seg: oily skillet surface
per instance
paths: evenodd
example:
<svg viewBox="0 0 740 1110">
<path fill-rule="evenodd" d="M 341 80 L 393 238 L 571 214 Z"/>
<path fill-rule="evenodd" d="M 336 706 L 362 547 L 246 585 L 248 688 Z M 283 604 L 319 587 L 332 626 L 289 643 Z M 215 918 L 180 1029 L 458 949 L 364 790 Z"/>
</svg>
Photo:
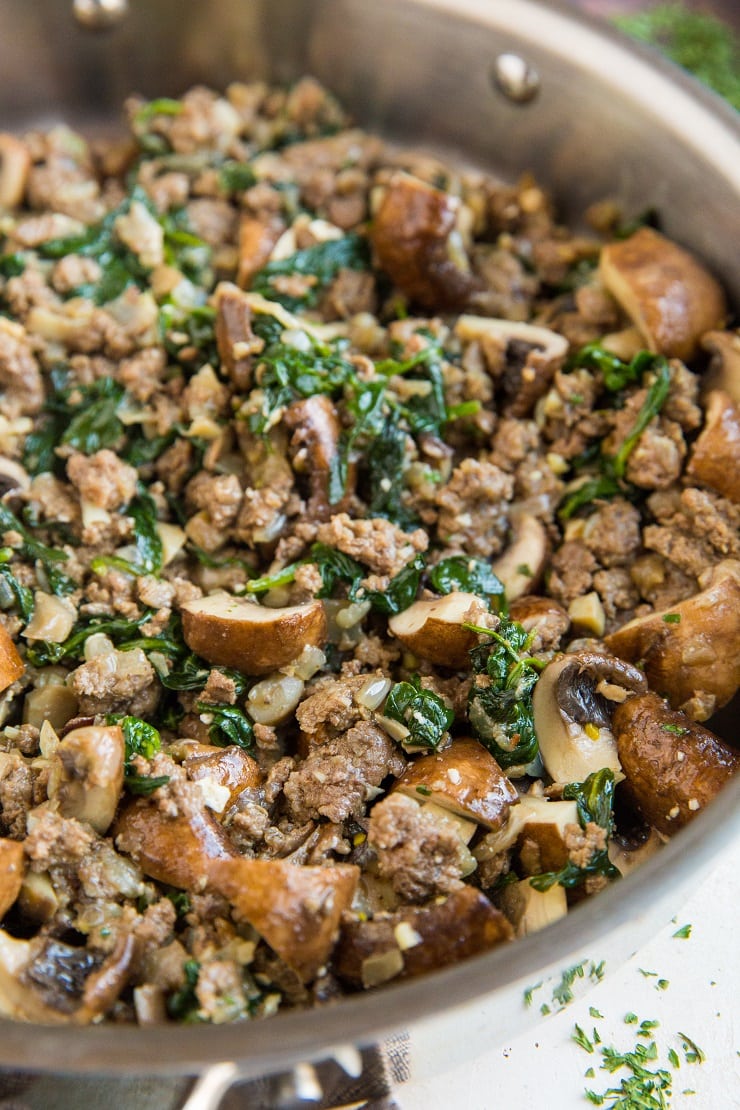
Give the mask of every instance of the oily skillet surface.
<svg viewBox="0 0 740 1110">
<path fill-rule="evenodd" d="M 369 1043 L 386 1031 L 418 1022 L 442 1009 L 451 1010 L 464 1003 L 540 975 L 545 968 L 559 965 L 609 932 L 631 923 L 636 945 L 652 918 L 659 920 L 695 882 L 702 869 L 740 830 L 739 784 L 735 782 L 713 806 L 642 869 L 543 933 L 426 979 L 338 1003 L 322 1012 L 289 1014 L 274 1022 L 222 1028 L 164 1028 L 145 1035 L 136 1028 L 36 1029 L 4 1023 L 0 1060 L 15 1066 L 61 1070 L 113 1070 L 122 1072 L 191 1071 L 217 1059 L 238 1059 L 245 1075 L 265 1073 L 320 1054 L 332 1043 Z M 732 158 L 738 166 L 738 123 L 718 105 L 677 76 L 666 79 L 659 66 L 646 67 L 605 31 L 594 31 L 587 22 L 575 21 L 548 5 L 549 13 L 530 3 L 502 3 L 495 19 L 500 20 L 497 46 L 509 45 L 501 29 L 507 16 L 525 26 L 535 13 L 543 17 L 543 34 L 577 28 L 572 41 L 574 51 L 586 40 L 603 44 L 606 67 L 618 57 L 625 63 L 621 78 L 623 96 L 635 78 L 629 66 L 636 66 L 652 105 L 656 142 L 675 147 L 696 170 L 687 169 L 679 207 L 685 209 L 691 179 L 714 160 L 716 194 L 731 196 L 740 183 L 732 180 Z M 442 12 L 436 17 L 420 8 L 442 9 L 445 4 L 401 5 L 399 18 L 439 35 L 456 25 L 463 49 L 480 30 L 473 20 L 484 17 L 484 4 L 468 2 L 459 21 Z M 709 215 L 700 224 L 680 229 L 680 235 L 719 268 L 730 289 L 737 291 L 740 276 L 730 270 L 732 235 L 715 236 Z M 309 37 L 309 54 L 297 60 L 295 41 L 291 67 L 320 70 L 328 55 L 327 25 L 319 21 Z M 391 93 L 381 80 L 374 124 L 387 122 L 402 90 Z M 568 177 L 574 165 L 566 144 L 559 162 L 540 146 L 536 156 L 549 162 L 550 175 Z M 344 97 L 352 62 L 360 55 L 349 51 L 339 57 L 334 75 L 336 91 Z M 357 39 L 368 33 L 351 4 L 322 4 L 324 10 L 342 11 Z M 521 155 L 520 140 L 514 137 L 502 160 L 521 167 L 532 162 Z M 475 157 L 484 153 L 485 143 L 465 133 L 471 123 L 460 126 L 460 139 Z M 445 145 L 453 138 L 449 119 L 441 118 L 436 137 Z M 640 187 L 638 170 L 623 184 L 627 195 Z M 615 121 L 617 137 L 624 141 L 628 111 Z M 683 145 L 679 135 L 681 108 L 690 132 Z M 357 107 L 363 92 L 357 90 L 349 102 L 362 122 L 367 122 Z M 143 91 L 164 91 L 154 72 Z M 438 80 L 453 87 L 458 76 L 447 69 Z M 20 104 L 25 113 L 37 108 L 26 98 Z M 233 5 L 223 4 L 224 19 L 233 14 Z M 194 62 L 199 76 L 209 59 Z M 590 186 L 597 195 L 602 183 L 594 180 Z M 354 90 L 361 89 L 362 62 Z M 490 160 L 496 164 L 496 151 L 487 151 Z M 90 79 L 90 92 L 102 76 Z M 266 37 L 281 37 L 274 27 Z M 120 92 L 130 91 L 131 76 Z M 585 199 L 575 195 L 575 208 Z M 300 29 L 308 30 L 306 15 Z M 725 142 L 716 147 L 718 133 Z M 89 44 L 82 52 L 92 57 Z M 407 81 L 415 75 L 412 63 Z"/>
</svg>

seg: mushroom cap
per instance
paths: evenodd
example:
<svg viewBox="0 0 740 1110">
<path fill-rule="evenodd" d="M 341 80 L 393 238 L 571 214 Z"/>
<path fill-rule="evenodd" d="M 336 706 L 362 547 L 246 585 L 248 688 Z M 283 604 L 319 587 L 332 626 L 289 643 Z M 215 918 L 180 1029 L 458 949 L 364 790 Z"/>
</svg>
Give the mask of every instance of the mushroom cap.
<svg viewBox="0 0 740 1110">
<path fill-rule="evenodd" d="M 487 749 L 479 742 L 471 738 L 455 739 L 444 751 L 421 757 L 409 763 L 393 789 L 401 791 L 418 801 L 426 800 L 495 831 L 506 823 L 510 806 L 518 801 L 517 791 Z"/>
<path fill-rule="evenodd" d="M 460 306 L 479 284 L 470 271 L 468 262 L 454 236 L 460 204 L 459 199 L 404 172 L 397 172 L 392 176 L 373 220 L 370 232 L 371 241 L 380 266 L 411 300 L 430 309 Z"/>
<path fill-rule="evenodd" d="M 691 479 L 709 487 L 736 503 L 740 503 L 740 408 L 726 391 L 712 390 L 705 394 L 705 425 L 692 449 L 686 472 Z"/>
<path fill-rule="evenodd" d="M 649 349 L 666 356 L 688 360 L 693 357 L 703 334 L 721 325 L 728 311 L 722 288 L 693 255 L 651 228 L 643 227 L 627 238 L 604 245 L 600 258 L 600 276 L 603 284 L 619 303 L 640 331 Z"/>
<path fill-rule="evenodd" d="M 166 816 L 152 799 L 138 798 L 125 805 L 120 812 L 113 830 L 117 848 L 131 856 L 145 874 L 159 882 L 185 890 L 202 891 L 207 885 L 211 866 L 214 860 L 235 858 L 237 852 L 226 833 L 205 807 L 194 807 L 186 814 L 181 808 L 176 816 Z"/>
<path fill-rule="evenodd" d="M 593 652 L 582 651 L 557 657 L 543 671 L 534 689 L 533 697 L 534 723 L 542 760 L 549 775 L 558 783 L 583 782 L 592 773 L 607 767 L 620 774 L 616 746 L 611 730 L 611 718 L 616 700 L 647 690 L 647 681 L 641 671 L 618 658 Z M 597 731 L 594 738 L 585 731 L 587 724 Z"/>
<path fill-rule="evenodd" d="M 186 643 L 192 650 L 212 664 L 230 667 L 249 675 L 266 674 L 288 664 L 298 657 L 307 645 L 322 647 L 327 638 L 327 620 L 322 602 L 316 599 L 304 605 L 281 608 L 272 608 L 226 594 L 214 594 L 185 603 L 182 607 L 183 635 Z"/>
<path fill-rule="evenodd" d="M 11 637 L 3 625 L 0 625 L 0 692 L 4 691 L 23 675 L 25 669 L 23 661 L 20 656 Z"/>
<path fill-rule="evenodd" d="M 624 659 L 640 663 L 652 689 L 667 697 L 674 709 L 683 706 L 698 694 L 708 695 L 715 708 L 719 708 L 731 699 L 740 684 L 740 561 L 725 559 L 699 580 L 704 588 L 698 593 L 664 611 L 630 621 L 604 639 L 610 651 Z M 679 620 L 665 620 L 666 615 Z"/>
<path fill-rule="evenodd" d="M 647 693 L 629 700 L 616 708 L 614 715 L 614 729 L 619 754 L 630 795 L 646 821 L 660 832 L 668 836 L 684 826 L 712 801 L 726 783 L 740 768 L 740 755 L 712 733 L 679 712 L 671 710 L 656 693 Z"/>
<path fill-rule="evenodd" d="M 240 859 L 212 863 L 210 873 L 211 884 L 232 903 L 237 917 L 248 921 L 286 964 L 295 970 L 304 983 L 312 981 L 327 963 L 338 934 L 342 914 L 351 906 L 360 873 L 356 866 L 340 864 L 331 867 L 298 866 L 284 860 Z"/>
<path fill-rule="evenodd" d="M 476 595 L 460 591 L 454 591 L 444 597 L 417 601 L 401 612 L 392 616 L 388 622 L 389 631 L 416 655 L 439 665 L 456 669 L 466 669 L 470 663 L 469 652 L 477 643 L 477 633 L 463 627 L 463 622 L 473 606 L 480 606 L 480 600 Z"/>
</svg>

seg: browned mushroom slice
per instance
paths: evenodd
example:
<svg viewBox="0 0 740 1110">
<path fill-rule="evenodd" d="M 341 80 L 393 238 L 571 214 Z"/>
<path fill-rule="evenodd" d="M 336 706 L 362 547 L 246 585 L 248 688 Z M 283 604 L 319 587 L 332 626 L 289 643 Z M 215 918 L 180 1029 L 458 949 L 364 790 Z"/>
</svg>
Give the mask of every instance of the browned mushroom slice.
<svg viewBox="0 0 740 1110">
<path fill-rule="evenodd" d="M 523 937 L 539 931 L 568 914 L 566 891 L 560 884 L 554 884 L 549 890 L 541 892 L 534 889 L 527 878 L 517 882 L 505 884 L 497 898 L 497 903 L 513 925 L 517 937 Z"/>
<path fill-rule="evenodd" d="M 472 272 L 457 228 L 460 200 L 405 173 L 394 174 L 386 190 L 372 224 L 370 236 L 380 266 L 411 300 L 430 309 L 459 306 L 464 303 L 478 283 Z"/>
<path fill-rule="evenodd" d="M 113 950 L 100 967 L 91 973 L 86 980 L 80 1005 L 73 1016 L 77 1024 L 88 1024 L 106 1013 L 118 998 L 128 981 L 129 973 L 135 950 L 135 939 L 131 934 L 121 933 Z"/>
<path fill-rule="evenodd" d="M 203 806 L 188 806 L 186 812 L 180 807 L 175 815 L 169 816 L 161 811 L 153 800 L 140 798 L 126 804 L 118 816 L 113 832 L 117 848 L 130 856 L 148 877 L 181 889 L 201 891 L 207 886 L 210 867 L 215 860 L 230 859 L 238 854 L 224 830 Z"/>
<path fill-rule="evenodd" d="M 188 647 L 212 664 L 231 667 L 249 675 L 266 674 L 295 660 L 307 646 L 324 646 L 327 634 L 327 621 L 322 601 L 316 600 L 304 605 L 273 609 L 228 594 L 215 594 L 185 603 L 182 607 L 183 635 Z"/>
<path fill-rule="evenodd" d="M 686 471 L 689 477 L 711 488 L 736 503 L 740 503 L 740 409 L 727 392 L 712 389 L 705 397 L 705 426 L 693 447 Z"/>
<path fill-rule="evenodd" d="M 25 940 L 15 938 L 0 929 L 0 1014 L 15 1020 L 49 1024 L 68 1023 L 87 1024 L 104 1014 L 116 1001 L 127 982 L 135 944 L 133 936 L 121 934 L 112 953 L 103 961 L 84 948 L 76 948 L 50 937 Z"/>
<path fill-rule="evenodd" d="M 334 405 L 326 395 L 320 394 L 293 402 L 285 411 L 283 422 L 293 433 L 290 444 L 295 472 L 308 473 L 310 485 L 309 515 L 311 519 L 326 519 L 333 513 L 337 512 L 337 507 L 329 505 L 329 482 L 332 463 L 336 456 L 341 427 Z"/>
<path fill-rule="evenodd" d="M 568 800 L 551 801 L 546 798 L 529 794 L 522 797 L 522 804 L 518 807 L 517 816 L 522 825 L 521 832 L 517 840 L 517 849 L 522 856 L 523 861 L 534 852 L 536 866 L 532 869 L 525 866 L 527 874 L 560 870 L 568 862 L 569 852 L 567 842 L 569 825 L 580 829 L 576 802 Z"/>
<path fill-rule="evenodd" d="M 582 782 L 593 772 L 608 767 L 618 774 L 620 770 L 615 741 L 611 729 L 611 719 L 615 706 L 634 694 L 647 690 L 647 682 L 641 671 L 617 658 L 592 652 L 580 652 L 559 656 L 545 668 L 535 687 L 533 697 L 534 723 L 542 760 L 548 773 L 558 783 Z"/>
<path fill-rule="evenodd" d="M 548 541 L 546 529 L 540 520 L 528 513 L 512 514 L 512 538 L 509 545 L 501 556 L 492 563 L 492 570 L 504 585 L 505 595 L 508 601 L 514 600 L 534 590 L 538 583 L 546 563 L 548 552 Z"/>
<path fill-rule="evenodd" d="M 247 390 L 251 384 L 252 355 L 262 349 L 263 343 L 255 335 L 251 327 L 252 313 L 247 299 L 242 291 L 235 286 L 224 282 L 217 286 L 214 296 L 216 308 L 215 335 L 218 352 L 222 366 L 240 390 Z"/>
<path fill-rule="evenodd" d="M 0 625 L 0 692 L 6 689 L 24 674 L 24 664 L 10 636 L 4 626 Z"/>
<path fill-rule="evenodd" d="M 632 699 L 615 709 L 614 726 L 620 759 L 630 793 L 644 819 L 660 832 L 669 835 L 685 825 L 710 803 L 740 766 L 740 755 L 708 730 L 693 722 L 682 713 L 672 710 L 653 692 Z"/>
<path fill-rule="evenodd" d="M 701 346 L 712 354 L 709 368 L 703 377 L 702 387 L 704 391 L 719 390 L 728 393 L 736 405 L 740 405 L 740 331 L 712 331 L 703 336 Z"/>
<path fill-rule="evenodd" d="M 688 714 L 698 720 L 704 720 L 731 699 L 740 684 L 740 561 L 725 560 L 700 577 L 701 592 L 673 606 L 670 610 L 656 613 L 629 622 L 605 638 L 610 652 L 642 666 L 651 688 L 667 697 L 674 708 L 685 707 Z"/>
<path fill-rule="evenodd" d="M 499 829 L 506 822 L 510 806 L 518 801 L 517 791 L 492 756 L 482 744 L 471 738 L 456 739 L 442 752 L 422 757 L 411 762 L 394 787 L 419 801 L 427 800 L 462 817 L 472 820 L 490 829 Z"/>
<path fill-rule="evenodd" d="M 332 867 L 300 866 L 282 860 L 240 859 L 211 864 L 211 882 L 233 905 L 237 918 L 248 921 L 284 962 L 296 972 L 304 982 L 311 982 L 327 963 L 337 938 L 342 915 L 351 905 L 359 877 L 359 869 L 352 865 L 337 865 Z"/>
<path fill-rule="evenodd" d="M 15 136 L 4 131 L 0 136 L 0 208 L 12 208 L 21 204 L 25 193 L 26 185 L 31 164 L 31 155 L 25 144 Z"/>
<path fill-rule="evenodd" d="M 17 899 L 20 892 L 24 876 L 24 859 L 23 846 L 21 842 L 2 838 L 0 842 L 0 920 L 4 916 Z"/>
<path fill-rule="evenodd" d="M 223 788 L 223 797 L 218 805 L 212 805 L 213 810 L 220 815 L 235 802 L 236 798 L 245 790 L 259 788 L 263 778 L 260 768 L 254 759 L 234 744 L 226 748 L 201 751 L 186 759 L 183 764 L 191 780 L 203 783 L 213 783 L 217 786 Z"/>
<path fill-rule="evenodd" d="M 125 753 L 124 737 L 119 725 L 105 726 L 92 725 L 71 730 L 58 745 L 51 760 L 48 788 L 48 797 L 57 803 L 61 815 L 89 823 L 100 835 L 105 834 L 115 815 L 123 785 Z"/>
<path fill-rule="evenodd" d="M 244 216 L 240 222 L 238 234 L 238 255 L 237 282 L 241 288 L 248 289 L 256 273 L 265 266 L 284 229 L 283 222 L 271 216 L 266 219 Z"/>
<path fill-rule="evenodd" d="M 513 937 L 512 928 L 505 916 L 477 889 L 463 885 L 445 897 L 420 907 L 408 907 L 391 914 L 378 914 L 372 921 L 345 921 L 335 953 L 334 965 L 338 976 L 354 986 L 370 988 L 396 977 L 414 977 L 451 964 L 488 950 Z"/>
<path fill-rule="evenodd" d="M 480 600 L 476 595 L 459 591 L 454 591 L 444 597 L 418 601 L 389 619 L 388 626 L 390 632 L 416 655 L 439 665 L 456 669 L 466 669 L 470 663 L 469 652 L 477 643 L 476 633 L 463 627 L 463 622 L 475 607 L 480 607 Z"/>
<path fill-rule="evenodd" d="M 535 633 L 535 641 L 531 650 L 537 650 L 540 644 L 545 650 L 557 647 L 570 626 L 570 618 L 563 608 L 554 599 L 530 595 L 513 599 L 509 607 L 509 617 L 520 624 L 526 631 Z"/>
<path fill-rule="evenodd" d="M 609 243 L 602 249 L 600 261 L 600 279 L 640 331 L 648 347 L 658 353 L 687 360 L 693 357 L 703 334 L 721 325 L 728 311 L 722 288 L 693 255 L 651 228 L 643 227 L 625 240 Z"/>
<path fill-rule="evenodd" d="M 34 1022 L 44 1024 L 56 1024 L 69 1021 L 69 1013 L 65 1013 L 48 1004 L 24 979 L 24 973 L 32 961 L 39 947 L 39 943 L 14 937 L 0 929 L 0 1015 L 18 1021 Z"/>
</svg>

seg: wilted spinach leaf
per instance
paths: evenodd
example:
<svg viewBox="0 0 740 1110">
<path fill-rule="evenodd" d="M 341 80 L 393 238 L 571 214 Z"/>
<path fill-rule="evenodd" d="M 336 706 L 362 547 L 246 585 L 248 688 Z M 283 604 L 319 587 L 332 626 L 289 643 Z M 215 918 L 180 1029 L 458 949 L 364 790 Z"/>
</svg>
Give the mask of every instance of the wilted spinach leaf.
<svg viewBox="0 0 740 1110">
<path fill-rule="evenodd" d="M 504 585 L 493 572 L 489 563 L 480 559 L 463 556 L 452 556 L 439 562 L 429 572 L 430 585 L 439 593 L 445 595 L 455 591 L 472 593 L 482 598 L 494 596 L 502 596 L 504 592 Z"/>
<path fill-rule="evenodd" d="M 386 716 L 403 724 L 409 730 L 410 736 L 401 743 L 405 748 L 424 748 L 437 750 L 454 719 L 454 714 L 437 694 L 422 687 L 418 676 L 414 676 L 411 681 L 398 683 L 393 686 L 386 701 L 384 712 Z"/>
<path fill-rule="evenodd" d="M 219 746 L 235 745 L 245 750 L 249 749 L 253 746 L 254 740 L 252 724 L 241 709 L 236 706 L 212 704 L 198 701 L 197 706 L 198 711 L 210 715 L 213 719 L 209 727 L 209 736 L 212 742 Z"/>
</svg>

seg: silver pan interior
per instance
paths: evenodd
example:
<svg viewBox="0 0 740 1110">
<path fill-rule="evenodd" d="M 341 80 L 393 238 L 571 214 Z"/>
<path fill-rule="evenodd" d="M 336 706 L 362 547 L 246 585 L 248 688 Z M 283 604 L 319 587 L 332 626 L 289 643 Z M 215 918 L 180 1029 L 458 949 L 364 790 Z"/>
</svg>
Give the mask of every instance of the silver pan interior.
<svg viewBox="0 0 740 1110">
<path fill-rule="evenodd" d="M 130 17 L 112 31 L 94 37 L 72 21 L 70 0 L 0 0 L 0 127 L 16 129 L 65 120 L 83 129 L 111 128 L 126 94 L 177 95 L 197 81 L 220 87 L 235 78 L 285 81 L 310 71 L 335 91 L 360 123 L 399 141 L 441 149 L 510 177 L 530 168 L 554 190 L 564 217 L 575 218 L 591 200 L 616 195 L 631 214 L 653 205 L 660 209 L 666 232 L 698 252 L 723 280 L 736 304 L 740 299 L 740 122 L 732 111 L 673 70 L 623 42 L 618 36 L 548 0 L 237 0 L 132 0 Z M 289 1014 L 274 1021 L 232 1027 L 44 1029 L 3 1023 L 0 1038 L 0 1065 L 61 1071 L 192 1072 L 218 1060 L 234 1060 L 245 1077 L 286 1069 L 298 1061 L 325 1056 L 331 1045 L 367 1044 L 400 1027 L 423 1030 L 430 1060 L 438 1045 L 447 1067 L 454 1063 L 453 1042 L 469 1054 L 516 1032 L 531 1016 L 521 1005 L 521 987 L 578 958 L 625 958 L 674 911 L 719 851 L 740 833 L 739 781 L 644 868 L 540 934 L 425 979 L 345 1001 L 319 1012 Z M 540 94 L 527 105 L 514 104 L 492 89 L 491 69 L 499 53 L 520 52 L 540 73 Z"/>
</svg>

